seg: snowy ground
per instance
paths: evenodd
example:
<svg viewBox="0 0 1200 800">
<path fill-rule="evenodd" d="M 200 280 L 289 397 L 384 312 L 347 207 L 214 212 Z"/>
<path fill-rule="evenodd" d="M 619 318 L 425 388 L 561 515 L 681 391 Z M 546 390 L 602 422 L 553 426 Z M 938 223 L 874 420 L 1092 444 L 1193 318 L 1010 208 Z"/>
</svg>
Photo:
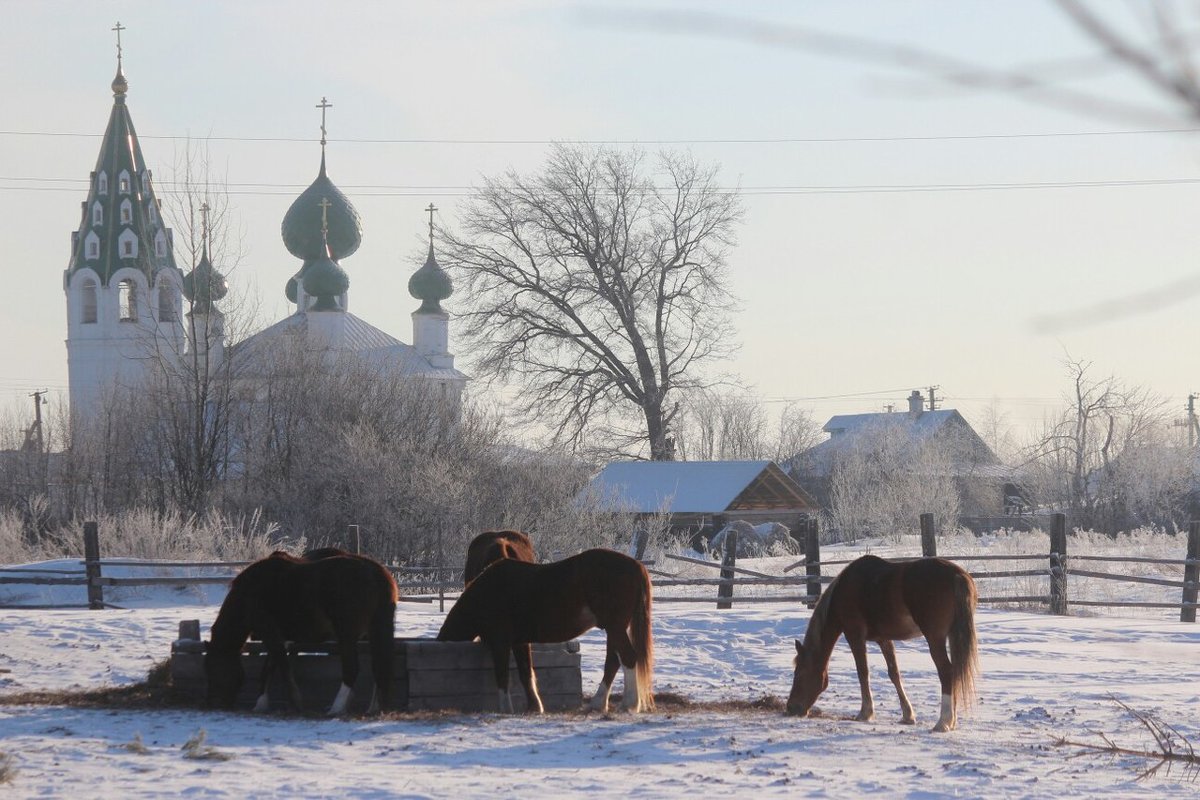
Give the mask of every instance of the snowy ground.
<svg viewBox="0 0 1200 800">
<path fill-rule="evenodd" d="M 0 787 L 4 797 L 260 797 L 436 797 L 617 795 L 658 796 L 760 794 L 842 797 L 1194 797 L 1200 788 L 1182 768 L 1139 782 L 1143 761 L 1091 755 L 1053 745 L 1059 737 L 1099 743 L 1101 733 L 1128 747 L 1152 746 L 1140 724 L 1110 699 L 1110 693 L 1136 709 L 1157 715 L 1200 744 L 1200 627 L 1159 618 L 1071 617 L 981 609 L 977 618 L 983 673 L 978 703 L 952 734 L 931 734 L 938 703 L 933 663 L 918 644 L 899 645 L 900 664 L 921 724 L 900 726 L 897 704 L 877 651 L 871 653 L 878 717 L 872 724 L 849 721 L 860 703 L 851 657 L 843 642 L 835 652 L 829 688 L 818 703 L 827 716 L 800 720 L 767 710 L 667 711 L 644 715 L 551 714 L 541 718 L 462 715 L 321 720 L 196 711 L 139 711 L 0 705 L 0 773 L 6 762 L 12 778 Z M 137 597 L 138 609 L 99 611 L 0 611 L 0 698 L 27 691 L 123 685 L 141 681 L 150 667 L 167 656 L 180 619 L 200 618 L 206 634 L 220 600 L 165 590 Z M 707 605 L 660 603 L 655 607 L 656 690 L 701 699 L 755 700 L 765 694 L 785 697 L 790 685 L 791 639 L 802 636 L 809 612 L 792 604 L 749 605 L 719 612 Z M 396 628 L 401 635 L 433 635 L 442 620 L 436 605 L 400 604 Z M 584 685 L 590 690 L 599 676 L 603 642 L 594 632 L 583 640 Z M 204 742 L 184 748 L 202 731 Z"/>
</svg>

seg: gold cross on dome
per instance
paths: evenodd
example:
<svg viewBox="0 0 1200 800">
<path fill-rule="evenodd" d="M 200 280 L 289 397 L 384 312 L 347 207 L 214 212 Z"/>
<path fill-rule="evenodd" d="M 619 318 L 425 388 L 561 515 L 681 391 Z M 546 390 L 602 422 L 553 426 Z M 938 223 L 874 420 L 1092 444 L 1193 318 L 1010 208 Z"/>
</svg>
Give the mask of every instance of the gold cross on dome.
<svg viewBox="0 0 1200 800">
<path fill-rule="evenodd" d="M 322 232 L 326 234 L 328 229 L 327 222 L 327 209 L 332 205 L 324 195 L 318 204 L 322 209 Z"/>
<path fill-rule="evenodd" d="M 121 32 L 127 28 L 120 23 L 119 20 L 111 30 L 116 32 L 117 36 L 118 62 L 120 66 L 122 55 Z"/>
<path fill-rule="evenodd" d="M 432 203 L 425 209 L 429 215 L 429 235 L 431 246 L 433 241 L 434 219 L 434 213 L 439 209 Z"/>
<path fill-rule="evenodd" d="M 332 104 L 328 102 L 326 97 L 323 96 L 321 102 L 314 107 L 320 108 L 322 112 L 321 127 L 321 140 L 320 142 L 323 147 L 326 143 L 326 110 L 332 107 Z"/>
</svg>

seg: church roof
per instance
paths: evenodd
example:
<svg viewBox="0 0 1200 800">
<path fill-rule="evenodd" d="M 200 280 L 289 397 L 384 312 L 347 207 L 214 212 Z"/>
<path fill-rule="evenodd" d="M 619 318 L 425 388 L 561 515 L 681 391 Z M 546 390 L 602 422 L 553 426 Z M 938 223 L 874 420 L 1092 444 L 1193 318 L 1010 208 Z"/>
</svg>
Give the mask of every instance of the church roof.
<svg viewBox="0 0 1200 800">
<path fill-rule="evenodd" d="M 401 374 L 456 379 L 466 379 L 465 375 L 458 370 L 434 367 L 411 346 L 349 312 L 344 312 L 345 322 L 340 350 L 358 355 L 368 362 L 390 369 L 398 369 Z M 243 366 L 269 363 L 276 355 L 280 346 L 292 341 L 306 341 L 308 336 L 308 313 L 297 312 L 233 346 L 230 357 L 241 361 Z"/>
<path fill-rule="evenodd" d="M 66 279 L 79 269 L 92 268 L 106 285 L 114 273 L 125 266 L 140 269 L 151 282 L 159 269 L 176 269 L 171 241 L 171 232 L 165 225 L 126 100 L 128 85 L 119 62 L 117 75 L 112 84 L 114 101 L 84 204 L 79 227 L 72 237 L 72 253 L 66 272 Z"/>
</svg>

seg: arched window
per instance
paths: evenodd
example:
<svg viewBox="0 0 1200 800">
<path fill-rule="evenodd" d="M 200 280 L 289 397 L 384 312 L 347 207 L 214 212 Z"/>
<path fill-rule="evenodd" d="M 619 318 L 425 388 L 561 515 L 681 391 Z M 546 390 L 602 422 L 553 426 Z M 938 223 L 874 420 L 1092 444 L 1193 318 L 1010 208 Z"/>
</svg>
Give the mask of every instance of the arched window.
<svg viewBox="0 0 1200 800">
<path fill-rule="evenodd" d="M 123 200 L 120 207 L 120 222 L 123 224 L 130 224 L 132 221 L 132 202 L 128 199 Z"/>
<path fill-rule="evenodd" d="M 126 277 L 118 285 L 118 297 L 119 319 L 124 322 L 136 321 L 137 315 L 136 283 L 131 279 Z"/>
<path fill-rule="evenodd" d="M 174 297 L 175 299 L 174 290 L 170 283 L 164 282 L 159 285 L 158 291 L 159 309 L 158 315 L 160 322 L 170 322 L 175 320 Z"/>
<path fill-rule="evenodd" d="M 163 232 L 159 231 L 155 237 L 155 255 L 160 258 L 165 257 L 167 253 L 166 238 Z"/>
<path fill-rule="evenodd" d="M 103 224 L 103 208 L 100 202 L 96 201 L 93 205 L 92 210 L 92 222 L 93 226 L 99 226 Z"/>
<path fill-rule="evenodd" d="M 142 185 L 143 193 L 148 195 L 150 191 L 150 171 L 143 171 L 141 179 Z"/>
<path fill-rule="evenodd" d="M 152 200 L 147 203 L 147 212 L 148 218 L 151 223 L 157 223 L 158 220 L 156 206 L 155 202 Z"/>
<path fill-rule="evenodd" d="M 81 285 L 81 322 L 84 324 L 93 324 L 97 322 L 97 285 L 95 281 L 90 278 L 86 278 Z"/>
<path fill-rule="evenodd" d="M 102 195 L 107 195 L 108 191 L 108 181 L 106 171 L 101 171 L 98 176 L 97 181 L 97 192 Z"/>
<path fill-rule="evenodd" d="M 94 231 L 90 231 L 85 238 L 85 257 L 90 260 L 99 259 L 100 249 L 100 242 L 99 237 Z"/>
<path fill-rule="evenodd" d="M 118 179 L 119 187 L 119 192 L 122 194 L 130 194 L 130 177 L 128 171 L 123 170 L 120 174 Z"/>
</svg>

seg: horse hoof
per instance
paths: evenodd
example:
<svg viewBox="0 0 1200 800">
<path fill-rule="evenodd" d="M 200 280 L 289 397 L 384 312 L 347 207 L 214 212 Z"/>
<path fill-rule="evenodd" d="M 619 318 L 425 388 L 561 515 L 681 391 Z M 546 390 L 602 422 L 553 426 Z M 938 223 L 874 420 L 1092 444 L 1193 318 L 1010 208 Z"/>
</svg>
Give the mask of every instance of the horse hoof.
<svg viewBox="0 0 1200 800">
<path fill-rule="evenodd" d="M 870 722 L 874 720 L 874 713 L 864 715 L 861 713 L 855 717 L 855 721 L 866 722 Z"/>
<path fill-rule="evenodd" d="M 915 717 L 909 717 L 907 718 L 902 718 L 901 724 L 906 725 L 915 725 L 916 721 Z"/>
<path fill-rule="evenodd" d="M 932 728 L 931 732 L 939 733 L 946 732 L 953 730 L 954 726 L 942 722 L 940 722 Z"/>
</svg>

